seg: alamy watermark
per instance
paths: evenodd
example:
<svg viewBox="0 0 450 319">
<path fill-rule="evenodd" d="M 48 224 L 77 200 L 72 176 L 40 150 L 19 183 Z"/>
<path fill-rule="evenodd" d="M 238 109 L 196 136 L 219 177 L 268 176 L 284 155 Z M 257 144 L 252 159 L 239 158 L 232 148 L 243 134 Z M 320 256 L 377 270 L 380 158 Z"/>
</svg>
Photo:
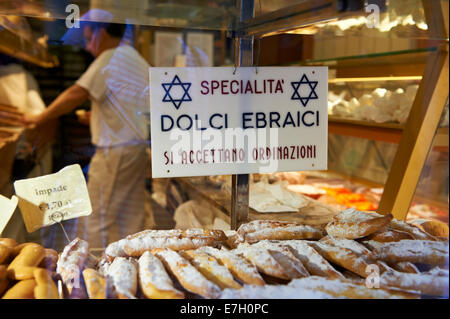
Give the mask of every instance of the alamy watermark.
<svg viewBox="0 0 450 319">
<path fill-rule="evenodd" d="M 366 27 L 369 28 L 378 28 L 380 25 L 380 8 L 378 5 L 374 4 L 369 4 L 365 6 L 365 12 L 370 14 L 366 16 Z"/>
<path fill-rule="evenodd" d="M 66 6 L 65 11 L 65 12 L 70 14 L 65 18 L 65 24 L 68 29 L 75 28 L 80 28 L 80 9 L 78 5 L 74 4 L 70 4 Z"/>
<path fill-rule="evenodd" d="M 365 284 L 367 288 L 380 288 L 380 270 L 378 265 L 374 264 L 369 264 L 366 268 L 366 273 L 368 276 L 366 277 Z"/>
</svg>

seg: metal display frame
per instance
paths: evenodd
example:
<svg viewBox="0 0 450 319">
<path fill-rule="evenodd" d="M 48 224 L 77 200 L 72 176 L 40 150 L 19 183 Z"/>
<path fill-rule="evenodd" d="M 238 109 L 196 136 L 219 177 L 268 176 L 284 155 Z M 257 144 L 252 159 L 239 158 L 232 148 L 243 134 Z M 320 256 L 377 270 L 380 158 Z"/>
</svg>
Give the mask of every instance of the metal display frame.
<svg viewBox="0 0 450 319">
<path fill-rule="evenodd" d="M 434 39 L 445 39 L 438 49 L 430 54 L 426 62 L 425 70 L 409 116 L 403 130 L 396 155 L 389 174 L 377 212 L 383 214 L 392 213 L 394 217 L 400 220 L 406 219 L 425 162 L 432 147 L 434 138 L 439 127 L 439 121 L 448 98 L 449 76 L 449 65 L 448 61 L 449 47 L 449 19 L 448 0 L 438 0 L 432 1 L 422 0 L 426 21 L 429 26 L 429 38 Z M 353 6 L 345 8 L 342 1 L 325 1 L 307 2 L 294 6 L 294 10 L 283 9 L 265 16 L 242 20 L 237 34 L 243 38 L 259 36 L 269 32 L 275 33 L 295 27 L 312 25 L 316 22 L 329 19 L 333 16 L 346 17 L 362 13 L 362 9 L 355 1 Z M 240 223 L 248 218 L 248 190 L 248 176 L 233 176 L 232 183 L 232 207 L 231 211 L 232 229 L 236 229 Z"/>
<path fill-rule="evenodd" d="M 433 144 L 434 137 L 438 129 L 442 113 L 449 97 L 449 45 L 448 41 L 449 33 L 449 12 L 448 1 L 441 0 L 435 1 L 422 0 L 426 21 L 429 26 L 430 38 L 447 39 L 446 43 L 442 43 L 437 51 L 430 54 L 426 62 L 426 67 L 407 121 L 405 125 L 400 143 L 386 183 L 379 207 L 378 212 L 383 214 L 392 213 L 395 218 L 402 220 L 406 219 L 421 173 Z"/>
<path fill-rule="evenodd" d="M 390 171 L 379 207 L 378 212 L 385 214 L 390 212 L 398 219 L 405 219 L 427 157 L 432 145 L 442 112 L 448 98 L 448 53 L 449 49 L 448 12 L 448 0 L 422 0 L 426 21 L 429 26 L 429 39 L 440 42 L 440 48 L 429 55 L 424 73 L 408 119 L 403 131 L 396 156 Z M 287 0 L 280 1 L 279 9 L 270 12 L 255 14 L 255 0 L 236 0 L 236 4 L 239 14 L 231 24 L 221 25 L 220 30 L 229 32 L 234 39 L 239 52 L 235 57 L 235 67 L 254 66 L 254 40 L 266 34 L 281 33 L 291 29 L 307 27 L 327 21 L 354 16 L 360 16 L 364 14 L 364 6 L 369 1 L 359 0 L 313 0 L 296 2 Z M 231 229 L 237 229 L 241 223 L 248 221 L 249 201 L 249 174 L 232 175 L 231 220 Z M 2 7 L 0 2 L 0 13 L 5 10 L 12 10 L 13 14 L 22 14 L 27 17 L 25 9 Z M 33 17 L 45 17 L 45 3 L 41 8 L 37 8 Z M 23 4 L 27 3 L 36 6 L 46 2 L 40 1 L 23 0 Z M 55 17 L 63 16 L 62 12 L 54 11 Z M 74 3 L 84 3 L 87 1 L 74 1 Z"/>
<path fill-rule="evenodd" d="M 247 222 L 248 218 L 249 198 L 249 174 L 239 174 L 237 175 L 232 175 L 231 209 L 231 229 L 235 230 L 243 223 Z M 254 36 L 243 36 L 235 39 L 235 44 L 238 48 L 238 53 L 235 57 L 235 65 L 241 67 L 253 66 L 253 52 Z M 253 0 L 241 0 L 240 5 L 240 21 L 245 21 L 254 17 L 255 9 Z"/>
</svg>

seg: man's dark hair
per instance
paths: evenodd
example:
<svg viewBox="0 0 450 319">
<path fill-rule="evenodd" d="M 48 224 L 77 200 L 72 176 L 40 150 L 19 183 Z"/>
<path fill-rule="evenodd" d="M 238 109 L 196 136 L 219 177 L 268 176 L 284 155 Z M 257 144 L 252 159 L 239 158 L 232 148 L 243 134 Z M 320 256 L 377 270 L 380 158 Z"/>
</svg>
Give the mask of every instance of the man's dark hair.
<svg viewBox="0 0 450 319">
<path fill-rule="evenodd" d="M 125 24 L 109 23 L 106 28 L 107 33 L 114 37 L 118 38 L 122 38 L 126 29 L 126 25 Z"/>
<path fill-rule="evenodd" d="M 104 28 L 109 35 L 116 38 L 122 38 L 125 32 L 126 26 L 126 24 L 111 23 L 99 22 L 90 22 L 86 24 L 91 27 L 94 30 L 102 28 Z"/>
<path fill-rule="evenodd" d="M 6 65 L 14 63 L 19 63 L 19 61 L 11 56 L 6 54 L 4 54 L 0 52 L 0 65 Z"/>
</svg>

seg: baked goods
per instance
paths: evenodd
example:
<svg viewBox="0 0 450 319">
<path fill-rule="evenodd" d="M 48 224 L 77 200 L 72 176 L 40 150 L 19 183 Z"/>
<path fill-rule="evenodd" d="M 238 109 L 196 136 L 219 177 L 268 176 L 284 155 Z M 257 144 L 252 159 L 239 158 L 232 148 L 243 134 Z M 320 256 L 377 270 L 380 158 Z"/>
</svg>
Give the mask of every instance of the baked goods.
<svg viewBox="0 0 450 319">
<path fill-rule="evenodd" d="M 28 245 L 23 248 L 20 252 L 12 261 L 9 265 L 7 269 L 9 278 L 15 280 L 21 280 L 16 277 L 16 271 L 20 270 L 20 268 L 25 267 L 35 267 L 39 265 L 39 263 L 43 260 L 44 256 L 44 247 L 40 245 L 37 244 L 33 245 Z"/>
<path fill-rule="evenodd" d="M 95 270 L 91 268 L 86 268 L 82 272 L 86 287 L 87 292 L 89 299 L 107 299 L 107 286 L 105 277 L 103 276 Z"/>
<path fill-rule="evenodd" d="M 402 230 L 391 227 L 394 221 L 392 217 L 352 210 L 346 210 L 337 215 L 334 222 L 344 228 L 350 223 L 362 228 L 374 221 L 383 220 L 383 226 L 377 225 L 378 229 L 371 233 L 355 239 L 333 236 L 324 232 L 325 225 L 309 228 L 297 222 L 258 220 L 241 225 L 237 231 L 229 234 L 233 239 L 223 237 L 224 233 L 196 229 L 174 230 L 149 230 L 132 235 L 109 245 L 100 261 L 82 272 L 89 298 L 112 298 L 107 287 L 110 282 L 119 298 L 253 298 L 277 298 L 282 296 L 304 298 L 418 298 L 424 295 L 443 296 L 448 293 L 443 282 L 448 279 L 448 242 L 428 234 L 418 228 L 407 223 L 401 224 Z M 137 240 L 143 247 L 134 246 L 132 254 L 125 248 Z M 431 240 L 416 239 L 419 236 L 431 236 Z M 199 247 L 192 244 L 195 240 L 203 241 Z"/>
<path fill-rule="evenodd" d="M 34 297 L 34 290 L 37 284 L 35 279 L 28 279 L 26 280 L 18 281 L 16 284 L 6 291 L 2 298 L 3 299 L 33 299 Z"/>
<path fill-rule="evenodd" d="M 241 290 L 226 289 L 222 292 L 221 299 L 326 299 L 341 298 L 364 299 L 385 299 L 389 298 L 400 299 L 417 299 L 419 295 L 415 293 L 389 289 L 374 289 L 368 288 L 363 284 L 359 284 L 345 280 L 334 279 L 316 276 L 311 276 L 303 278 L 296 279 L 285 285 L 275 285 L 257 286 L 245 285 Z"/>
<path fill-rule="evenodd" d="M 67 288 L 70 294 L 73 288 L 80 288 L 80 281 L 81 275 L 88 257 L 89 250 L 89 246 L 87 242 L 79 238 L 74 239 L 74 240 L 64 247 L 63 251 L 60 255 L 57 264 L 56 272 L 60 275 L 63 282 Z"/>
<path fill-rule="evenodd" d="M 449 284 L 448 277 L 438 276 L 430 275 L 432 274 L 422 273 L 416 274 L 412 273 L 390 272 L 386 272 L 381 275 L 380 280 L 380 285 L 386 287 L 397 287 L 406 290 L 412 290 L 419 291 L 422 295 L 445 296 L 449 296 Z"/>
<path fill-rule="evenodd" d="M 18 245 L 17 241 L 11 238 L 0 238 L 0 244 L 10 248 L 12 248 Z"/>
<path fill-rule="evenodd" d="M 367 237 L 370 241 L 371 240 L 383 243 L 388 242 L 394 242 L 407 239 L 414 239 L 413 235 L 407 232 L 398 230 L 391 229 L 387 228 L 389 229 L 384 229 L 381 231 L 373 233 Z"/>
<path fill-rule="evenodd" d="M 34 299 L 59 299 L 59 295 L 58 290 L 50 274 L 46 269 L 42 268 L 38 268 L 34 270 L 34 278 L 36 281 L 36 285 L 34 289 Z"/>
<path fill-rule="evenodd" d="M 2 244 L 0 244 L 0 264 L 6 263 L 7 261 L 10 256 L 12 249 L 9 247 Z"/>
<path fill-rule="evenodd" d="M 19 244 L 15 240 L 8 238 L 0 238 L 0 248 L 5 248 L 7 254 L 3 255 L 3 265 L 0 265 L 0 296 L 5 299 L 54 299 L 60 297 L 53 277 L 54 265 L 47 266 L 46 258 L 54 260 L 56 252 L 52 249 L 48 249 L 37 243 L 28 242 Z"/>
<path fill-rule="evenodd" d="M 295 286 L 285 285 L 270 284 L 261 286 L 249 285 L 245 285 L 243 288 L 238 290 L 234 289 L 227 289 L 223 290 L 220 299 L 293 299 L 330 299 L 335 298 L 331 295 L 314 289 L 299 289 Z"/>
<path fill-rule="evenodd" d="M 136 261 L 130 258 L 122 257 L 118 257 L 107 267 L 106 276 L 108 278 L 110 278 L 114 288 L 117 295 L 120 299 L 135 299 L 138 285 L 138 268 Z"/>
<path fill-rule="evenodd" d="M 0 265 L 0 296 L 5 292 L 9 285 L 9 280 L 7 276 L 7 269 L 5 265 Z"/>
<path fill-rule="evenodd" d="M 269 220 L 254 220 L 240 226 L 237 231 L 238 239 L 241 242 L 254 243 L 261 240 L 282 240 L 305 239 L 319 239 L 323 237 L 323 233 L 321 228 L 292 222 Z"/>
<path fill-rule="evenodd" d="M 338 213 L 338 215 L 334 216 L 334 220 L 327 224 L 325 228 L 327 234 L 334 237 L 350 239 L 355 239 L 365 237 L 381 229 L 390 223 L 393 217 L 391 214 L 384 216 L 379 217 L 369 218 L 365 220 L 359 220 L 355 221 L 346 219 L 345 217 L 340 217 Z"/>
<path fill-rule="evenodd" d="M 286 241 L 279 241 L 280 244 L 286 245 L 292 248 L 294 256 L 300 260 L 306 268 L 311 275 L 321 276 L 326 277 L 335 278 L 339 278 L 344 279 L 343 275 L 339 272 L 320 254 L 313 248 L 304 241 L 298 240 L 290 240 Z"/>
<path fill-rule="evenodd" d="M 174 288 L 173 283 L 166 271 L 161 261 L 151 253 L 147 251 L 138 259 L 139 267 L 139 284 L 145 297 L 151 299 L 184 299 L 184 293 Z"/>
<path fill-rule="evenodd" d="M 409 262 L 401 262 L 394 264 L 393 267 L 396 270 L 400 272 L 409 273 L 415 273 L 417 274 L 421 272 L 419 270 L 413 263 Z"/>
<path fill-rule="evenodd" d="M 361 222 L 368 221 L 374 218 L 377 218 L 385 216 L 374 212 L 370 212 L 360 211 L 354 208 L 350 208 L 348 209 L 342 210 L 339 214 L 335 215 L 333 219 L 336 220 L 340 221 L 357 222 Z"/>
<path fill-rule="evenodd" d="M 168 237 L 156 238 L 152 237 L 144 239 L 131 240 L 125 244 L 124 249 L 127 255 L 134 257 L 138 257 L 142 255 L 145 251 L 150 251 L 154 249 L 162 248 L 166 248 L 171 249 L 176 251 L 190 249 L 195 249 L 204 246 L 215 246 L 215 239 L 211 237 L 203 237 L 193 238 L 189 237 L 185 238 L 172 237 Z"/>
<path fill-rule="evenodd" d="M 321 242 L 308 242 L 314 249 L 320 253 L 323 257 L 329 261 L 357 274 L 362 277 L 367 277 L 369 273 L 365 273 L 369 264 L 361 257 L 356 254 L 351 250 L 347 248 L 339 247 L 328 244 Z"/>
<path fill-rule="evenodd" d="M 291 274 L 287 272 L 276 258 L 270 253 L 268 249 L 255 246 L 246 243 L 242 243 L 235 249 L 236 253 L 240 254 L 246 258 L 256 266 L 259 272 L 277 278 L 287 280 L 293 279 Z"/>
<path fill-rule="evenodd" d="M 190 250 L 181 252 L 181 256 L 187 259 L 202 274 L 209 280 L 214 283 L 222 289 L 229 288 L 240 289 L 241 285 L 236 282 L 228 269 L 217 261 L 216 258 L 200 250 Z"/>
<path fill-rule="evenodd" d="M 134 257 L 140 257 L 145 251 L 149 251 L 160 248 L 168 248 L 176 251 L 194 249 L 204 246 L 215 246 L 219 243 L 225 241 L 227 238 L 223 231 L 217 230 L 193 229 L 183 230 L 179 229 L 167 230 L 146 230 L 133 235 L 127 236 L 124 240 L 111 244 L 107 248 L 107 254 L 111 260 L 117 256 L 123 257 L 125 256 Z"/>
<path fill-rule="evenodd" d="M 197 229 L 189 229 L 189 231 L 184 231 L 180 229 L 174 229 L 170 230 L 146 230 L 130 235 L 123 239 L 109 244 L 105 250 L 105 254 L 110 261 L 116 257 L 130 257 L 131 255 L 125 251 L 125 246 L 128 246 L 128 250 L 132 250 L 135 255 L 139 255 L 139 253 L 134 252 L 133 246 L 141 246 L 149 248 L 148 250 L 159 248 L 170 248 L 175 250 L 184 249 L 186 244 L 189 243 L 190 239 L 204 236 L 213 237 L 218 241 L 226 240 L 227 238 L 222 231 Z M 182 238 L 187 238 L 188 240 L 181 241 Z M 140 243 L 141 241 L 145 243 Z"/>
<path fill-rule="evenodd" d="M 436 240 L 436 237 L 429 234 L 417 227 L 406 222 L 394 219 L 388 224 L 389 228 L 406 232 L 410 234 L 415 238 L 413 239 L 424 240 Z"/>
<path fill-rule="evenodd" d="M 127 239 L 121 239 L 121 240 L 111 243 L 106 247 L 105 252 L 105 256 L 108 261 L 112 261 L 114 258 L 119 257 L 127 257 L 127 255 L 125 251 L 124 250 L 124 246 L 127 241 Z"/>
<path fill-rule="evenodd" d="M 425 232 L 433 236 L 444 238 L 448 238 L 449 236 L 449 226 L 446 224 L 442 222 L 437 220 L 432 220 L 416 219 L 411 222 Z"/>
<path fill-rule="evenodd" d="M 167 248 L 162 249 L 156 249 L 151 252 L 162 261 L 165 266 L 186 290 L 199 295 L 205 298 L 216 298 L 220 295 L 221 289 L 215 284 L 208 280 L 192 265 L 175 251 Z"/>
<path fill-rule="evenodd" d="M 345 248 L 350 250 L 357 255 L 361 257 L 367 262 L 372 262 L 374 261 L 370 259 L 370 255 L 371 251 L 366 247 L 362 244 L 354 240 L 340 238 L 336 238 L 328 236 L 326 236 L 319 241 L 325 243 L 338 247 Z"/>
<path fill-rule="evenodd" d="M 449 270 L 448 268 L 446 269 L 439 267 L 435 267 L 431 269 L 427 272 L 427 273 L 431 275 L 447 277 L 448 279 L 449 275 Z"/>
<path fill-rule="evenodd" d="M 14 257 L 16 257 L 22 250 L 24 248 L 27 246 L 40 246 L 42 245 L 32 242 L 26 242 L 24 243 L 18 244 L 13 247 L 12 248 L 11 256 Z"/>
<path fill-rule="evenodd" d="M 12 272 L 10 269 L 9 274 L 10 278 L 14 280 L 22 280 L 33 279 L 34 277 L 34 271 L 41 268 L 34 266 L 19 266 L 21 267 L 16 267 Z"/>
<path fill-rule="evenodd" d="M 407 262 L 419 263 L 423 264 L 436 265 L 436 266 L 448 264 L 449 249 L 448 242 L 433 241 L 425 240 L 401 240 L 403 241 L 385 243 L 372 251 L 371 256 L 375 259 L 380 259 L 390 263 Z"/>
<path fill-rule="evenodd" d="M 317 290 L 328 294 L 336 298 L 365 299 L 386 299 L 390 298 L 403 299 L 413 299 L 418 297 L 417 293 L 405 291 L 396 291 L 380 288 L 375 289 L 366 287 L 365 285 L 358 284 L 348 281 L 314 276 L 293 280 L 289 285 L 297 288 L 298 289 L 306 289 Z"/>
<path fill-rule="evenodd" d="M 38 265 L 39 267 L 48 269 L 50 271 L 56 271 L 57 263 L 59 256 L 57 251 L 53 249 L 45 248 L 44 249 L 44 257 L 40 264 Z"/>
<path fill-rule="evenodd" d="M 221 264 L 228 268 L 235 278 L 241 282 L 245 284 L 261 286 L 266 284 L 263 279 L 259 273 L 256 267 L 244 257 L 236 253 L 224 249 L 220 250 L 212 247 L 202 247 L 198 249 L 203 251 L 214 257 L 219 260 Z"/>
<path fill-rule="evenodd" d="M 308 271 L 303 264 L 301 260 L 296 257 L 293 250 L 290 246 L 284 245 L 277 242 L 267 241 L 269 240 L 264 240 L 259 242 L 252 245 L 254 247 L 258 247 L 269 250 L 269 252 L 278 262 L 281 265 L 285 272 L 291 278 L 297 278 L 306 277 L 310 275 Z"/>
</svg>

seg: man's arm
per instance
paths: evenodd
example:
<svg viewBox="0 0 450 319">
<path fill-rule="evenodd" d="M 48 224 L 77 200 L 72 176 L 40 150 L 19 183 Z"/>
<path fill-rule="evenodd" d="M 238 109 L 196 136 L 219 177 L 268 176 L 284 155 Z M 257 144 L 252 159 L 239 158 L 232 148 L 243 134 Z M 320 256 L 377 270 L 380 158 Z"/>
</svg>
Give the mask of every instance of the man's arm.
<svg viewBox="0 0 450 319">
<path fill-rule="evenodd" d="M 41 113 L 37 115 L 23 115 L 22 122 L 27 125 L 38 125 L 43 123 L 49 120 L 58 118 L 62 115 L 69 113 L 82 104 L 89 98 L 89 94 L 87 90 L 80 86 L 75 84 L 70 87 L 64 91 Z"/>
</svg>

